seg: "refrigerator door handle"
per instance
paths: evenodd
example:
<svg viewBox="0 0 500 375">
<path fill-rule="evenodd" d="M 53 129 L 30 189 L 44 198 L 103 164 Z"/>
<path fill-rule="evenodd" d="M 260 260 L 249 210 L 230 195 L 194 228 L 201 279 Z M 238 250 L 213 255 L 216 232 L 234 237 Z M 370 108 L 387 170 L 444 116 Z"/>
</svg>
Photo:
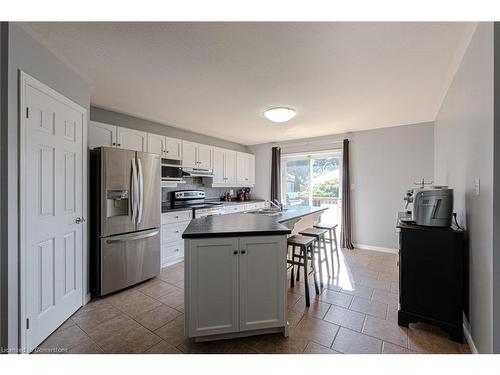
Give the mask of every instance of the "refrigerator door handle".
<svg viewBox="0 0 500 375">
<path fill-rule="evenodd" d="M 130 235 L 126 236 L 117 236 L 111 239 L 105 241 L 109 244 L 113 243 L 130 241 L 139 240 L 147 238 L 153 237 L 159 234 L 159 230 L 155 230 L 155 231 L 142 234 L 133 236 Z"/>
<path fill-rule="evenodd" d="M 135 161 L 135 159 L 131 159 L 132 165 L 132 192 L 131 196 L 132 216 L 132 223 L 137 224 L 137 220 L 138 200 L 138 186 L 137 169 Z"/>
<path fill-rule="evenodd" d="M 141 223 L 142 219 L 143 210 L 144 204 L 144 180 L 142 166 L 141 159 L 137 157 L 138 167 L 139 192 L 138 209 L 137 220 L 137 224 Z"/>
</svg>

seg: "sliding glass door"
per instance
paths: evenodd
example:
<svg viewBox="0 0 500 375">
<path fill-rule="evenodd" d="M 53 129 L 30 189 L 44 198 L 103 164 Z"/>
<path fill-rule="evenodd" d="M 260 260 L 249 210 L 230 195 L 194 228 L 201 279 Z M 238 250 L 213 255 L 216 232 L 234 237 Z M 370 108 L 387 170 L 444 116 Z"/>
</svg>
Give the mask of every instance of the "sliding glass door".
<svg viewBox="0 0 500 375">
<path fill-rule="evenodd" d="M 341 195 L 340 197 L 341 187 L 340 183 L 341 175 L 341 166 L 342 156 L 340 150 L 339 152 L 317 153 L 313 153 L 305 155 L 282 155 L 282 192 L 283 196 L 282 201 L 291 206 L 296 205 L 327 207 L 328 209 L 322 216 L 323 221 L 340 224 L 341 212 Z"/>
</svg>

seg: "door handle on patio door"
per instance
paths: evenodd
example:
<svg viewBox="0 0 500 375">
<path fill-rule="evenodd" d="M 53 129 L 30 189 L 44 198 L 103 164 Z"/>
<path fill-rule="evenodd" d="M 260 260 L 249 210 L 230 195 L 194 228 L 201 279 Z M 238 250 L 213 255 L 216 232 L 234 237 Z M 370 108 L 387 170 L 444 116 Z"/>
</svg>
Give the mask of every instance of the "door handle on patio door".
<svg viewBox="0 0 500 375">
<path fill-rule="evenodd" d="M 139 190 L 138 186 L 137 169 L 136 165 L 135 158 L 131 160 L 132 164 L 132 192 L 131 196 L 132 216 L 132 223 L 137 225 L 138 198 L 138 190 Z"/>
<path fill-rule="evenodd" d="M 141 160 L 140 158 L 137 158 L 138 167 L 138 171 L 139 195 L 138 213 L 137 218 L 137 224 L 139 224 L 142 220 L 142 214 L 144 203 L 144 182 L 142 165 Z"/>
</svg>

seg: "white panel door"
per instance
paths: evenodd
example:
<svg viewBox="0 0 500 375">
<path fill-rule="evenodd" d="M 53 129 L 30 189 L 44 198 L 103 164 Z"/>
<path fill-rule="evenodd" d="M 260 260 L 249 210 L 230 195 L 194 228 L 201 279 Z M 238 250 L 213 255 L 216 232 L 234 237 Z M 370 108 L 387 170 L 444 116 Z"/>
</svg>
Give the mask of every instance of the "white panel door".
<svg viewBox="0 0 500 375">
<path fill-rule="evenodd" d="M 255 155 L 251 154 L 248 154 L 247 159 L 248 164 L 247 165 L 247 173 L 249 185 L 253 186 L 255 183 Z"/>
<path fill-rule="evenodd" d="M 83 114 L 27 83 L 24 90 L 26 107 L 28 108 L 25 129 L 25 188 L 24 203 L 25 221 L 23 226 L 25 273 L 25 314 L 29 322 L 25 340 L 26 349 L 32 350 L 82 305 L 82 225 L 77 218 L 83 218 L 83 162 L 82 158 L 83 136 Z"/>
<path fill-rule="evenodd" d="M 240 184 L 244 184 L 249 181 L 248 180 L 247 170 L 248 166 L 248 161 L 247 154 L 239 152 L 237 152 L 236 157 L 236 175 L 237 183 Z"/>
<path fill-rule="evenodd" d="M 165 137 L 160 135 L 148 133 L 147 136 L 147 152 L 156 154 L 162 156 L 163 156 L 165 148 Z"/>
<path fill-rule="evenodd" d="M 121 127 L 117 127 L 117 147 L 119 148 L 136 151 L 143 152 L 147 152 L 147 133 L 140 131 Z"/>
<path fill-rule="evenodd" d="M 165 157 L 169 159 L 181 160 L 182 156 L 182 141 L 178 139 L 166 137 L 165 154 L 167 154 L 163 157 Z"/>
<path fill-rule="evenodd" d="M 200 144 L 198 146 L 197 158 L 198 166 L 202 168 L 212 168 L 212 156 L 213 148 L 214 147 Z"/>
<path fill-rule="evenodd" d="M 286 321 L 285 313 L 286 309 L 286 236 L 261 236 L 259 237 L 243 237 L 239 239 L 240 254 L 239 259 L 239 294 L 240 298 L 239 302 L 240 322 L 239 327 L 240 331 L 261 329 L 284 326 Z"/>
<path fill-rule="evenodd" d="M 228 184 L 232 184 L 236 183 L 236 152 L 234 151 L 226 150 L 225 153 L 224 173 L 225 177 L 225 182 Z"/>
<path fill-rule="evenodd" d="M 193 167 L 193 168 L 198 166 L 196 154 L 197 154 L 197 144 L 195 143 L 190 142 L 186 141 L 182 141 L 182 165 L 188 167 Z"/>
<path fill-rule="evenodd" d="M 239 323 L 238 308 L 238 238 L 214 238 L 210 239 L 190 240 L 185 243 L 190 248 L 186 249 L 186 274 L 188 286 L 187 305 L 188 333 L 189 337 L 203 336 L 212 334 L 237 332 Z"/>
<path fill-rule="evenodd" d="M 92 149 L 103 146 L 108 147 L 116 147 L 116 136 L 117 126 L 113 125 L 91 121 L 90 120 L 88 130 L 88 147 Z"/>
<path fill-rule="evenodd" d="M 225 175 L 224 161 L 225 151 L 222 149 L 218 148 L 214 148 L 213 159 L 213 183 L 218 183 L 216 184 L 224 183 L 226 182 Z"/>
</svg>

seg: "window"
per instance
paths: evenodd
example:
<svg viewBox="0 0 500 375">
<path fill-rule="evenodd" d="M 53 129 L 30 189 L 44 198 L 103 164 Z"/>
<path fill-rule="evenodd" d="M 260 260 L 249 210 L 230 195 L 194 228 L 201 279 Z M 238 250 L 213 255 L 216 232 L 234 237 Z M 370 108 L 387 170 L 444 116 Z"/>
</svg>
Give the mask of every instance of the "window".
<svg viewBox="0 0 500 375">
<path fill-rule="evenodd" d="M 282 201 L 291 206 L 296 205 L 327 207 L 328 209 L 322 216 L 323 221 L 340 224 L 341 206 L 341 170 L 342 156 L 340 151 L 316 153 L 304 155 L 283 155 L 282 158 Z"/>
</svg>

